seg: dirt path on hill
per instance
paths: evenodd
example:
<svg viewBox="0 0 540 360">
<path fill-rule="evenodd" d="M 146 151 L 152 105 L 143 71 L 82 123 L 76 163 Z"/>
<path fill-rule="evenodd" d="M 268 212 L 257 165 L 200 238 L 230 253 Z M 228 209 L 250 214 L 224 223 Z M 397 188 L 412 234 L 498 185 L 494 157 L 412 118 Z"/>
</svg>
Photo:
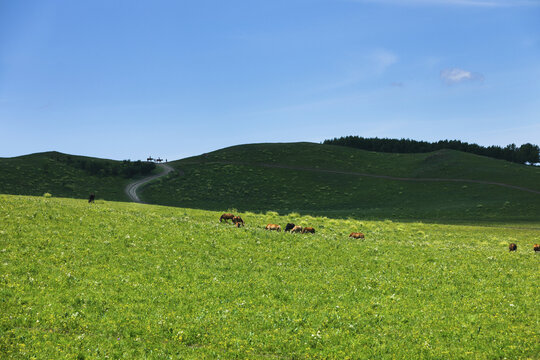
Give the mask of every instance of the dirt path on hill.
<svg viewBox="0 0 540 360">
<path fill-rule="evenodd" d="M 423 182 L 449 182 L 474 183 L 488 185 L 494 185 L 518 190 L 532 193 L 540 195 L 540 191 L 519 186 L 497 182 L 469 179 L 445 178 L 420 178 L 398 177 L 392 176 L 371 174 L 358 172 L 331 170 L 315 168 L 294 166 L 277 164 L 253 163 L 241 163 L 225 161 L 216 161 L 217 163 L 238 165 L 257 166 L 262 167 L 275 168 L 325 173 L 349 175 L 367 177 L 400 181 Z"/>
<path fill-rule="evenodd" d="M 447 178 L 419 178 L 397 177 L 391 176 L 370 174 L 355 172 L 333 170 L 329 170 L 313 168 L 292 166 L 275 164 L 259 164 L 259 166 L 274 168 L 279 168 L 295 170 L 309 171 L 327 173 L 350 175 L 395 180 L 402 181 L 425 182 L 452 182 L 475 183 L 489 185 L 493 185 L 505 187 L 519 190 L 537 194 L 540 194 L 540 191 L 518 186 L 503 183 L 479 180 Z"/>
<path fill-rule="evenodd" d="M 141 179 L 129 184 L 128 185 L 125 190 L 126 193 L 132 202 L 143 203 L 139 198 L 137 194 L 137 190 L 143 185 L 154 180 L 167 175 L 172 172 L 176 170 L 170 166 L 166 164 L 158 164 L 157 166 L 163 169 L 161 173 L 154 175 Z"/>
</svg>

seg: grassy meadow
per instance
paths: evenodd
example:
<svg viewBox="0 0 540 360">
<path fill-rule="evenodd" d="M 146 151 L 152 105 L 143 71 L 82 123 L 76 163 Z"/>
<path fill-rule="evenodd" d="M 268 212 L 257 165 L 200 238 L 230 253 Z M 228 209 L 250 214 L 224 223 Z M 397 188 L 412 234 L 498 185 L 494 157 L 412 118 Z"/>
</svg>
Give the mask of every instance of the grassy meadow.
<svg viewBox="0 0 540 360">
<path fill-rule="evenodd" d="M 540 224 L 480 226 L 428 224 L 416 222 L 369 221 L 350 218 L 336 219 L 291 213 L 281 216 L 274 212 L 239 212 L 246 222 L 244 229 L 218 222 L 220 212 L 100 201 L 90 205 L 85 200 L 0 195 L 0 358 L 21 359 L 65 359 L 144 358 L 229 359 L 240 358 L 267 359 L 423 359 L 539 359 L 540 341 L 538 270 L 540 258 L 531 247 L 540 240 Z M 288 221 L 317 228 L 314 235 L 269 232 L 262 229 L 269 222 L 285 225 Z M 364 231 L 366 240 L 348 239 L 349 232 Z M 509 242 L 518 244 L 517 253 L 508 252 Z"/>
<path fill-rule="evenodd" d="M 339 218 L 384 219 L 440 222 L 540 222 L 540 194 L 492 185 L 462 182 L 403 181 L 345 174 L 325 172 L 331 170 L 411 178 L 431 178 L 466 179 L 504 183 L 540 191 L 540 168 L 516 164 L 500 160 L 449 150 L 419 154 L 400 154 L 378 153 L 337 146 L 308 143 L 286 144 L 254 144 L 237 146 L 169 163 L 181 171 L 152 183 L 143 189 L 141 196 L 146 202 L 165 205 L 204 209 L 217 211 L 231 207 L 244 211 L 264 212 L 270 209 L 281 214 L 296 213 Z"/>
</svg>

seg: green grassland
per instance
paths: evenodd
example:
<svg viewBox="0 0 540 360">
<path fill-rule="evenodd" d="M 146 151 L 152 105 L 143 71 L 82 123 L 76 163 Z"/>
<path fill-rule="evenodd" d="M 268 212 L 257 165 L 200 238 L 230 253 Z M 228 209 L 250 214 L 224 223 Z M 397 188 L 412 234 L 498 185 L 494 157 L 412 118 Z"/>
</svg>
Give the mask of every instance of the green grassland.
<svg viewBox="0 0 540 360">
<path fill-rule="evenodd" d="M 283 144 L 257 144 L 237 146 L 198 156 L 169 163 L 182 171 L 157 181 L 145 187 L 141 195 L 146 202 L 165 205 L 214 210 L 233 208 L 243 211 L 264 212 L 269 209 L 285 214 L 291 212 L 345 218 L 352 216 L 356 218 L 418 220 L 441 222 L 461 222 L 536 221 L 540 220 L 540 194 L 500 186 L 465 182 L 404 181 L 328 172 L 333 171 L 351 172 L 418 179 L 427 178 L 465 179 L 504 183 L 540 191 L 540 168 L 522 165 L 450 150 L 419 154 L 392 154 L 371 152 L 344 147 L 306 143 Z"/>
<path fill-rule="evenodd" d="M 103 171 L 93 174 L 79 166 L 79 162 L 94 163 L 106 166 L 111 169 L 116 170 L 120 169 L 122 162 L 118 161 L 70 155 L 54 152 L 46 152 L 11 158 L 0 158 L 0 193 L 6 194 L 29 195 L 42 195 L 46 193 L 61 197 L 82 198 L 88 198 L 90 193 L 95 193 L 98 199 L 129 201 L 124 191 L 125 186 L 134 179 L 124 177 L 119 174 L 104 174 Z"/>
<path fill-rule="evenodd" d="M 162 358 L 213 359 L 217 358 L 288 359 L 321 358 L 348 359 L 461 359 L 537 359 L 540 353 L 538 269 L 540 259 L 531 246 L 539 241 L 538 223 L 511 228 L 326 218 L 307 215 L 241 212 L 247 226 L 241 229 L 218 221 L 220 212 L 100 201 L 90 205 L 83 200 L 0 195 L 0 357 L 19 359 Z M 269 222 L 285 225 L 288 221 L 316 227 L 315 235 L 268 232 L 262 228 Z M 365 232 L 366 240 L 352 240 L 347 237 L 352 230 Z M 510 253 L 507 246 L 511 241 L 518 244 L 518 252 Z"/>
</svg>

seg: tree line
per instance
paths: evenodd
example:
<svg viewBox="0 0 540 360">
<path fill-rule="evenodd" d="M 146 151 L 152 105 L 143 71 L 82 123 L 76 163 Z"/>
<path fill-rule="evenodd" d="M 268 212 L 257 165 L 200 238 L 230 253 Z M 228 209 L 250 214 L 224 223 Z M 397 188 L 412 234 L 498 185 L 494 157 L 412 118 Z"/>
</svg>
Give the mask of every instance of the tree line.
<svg viewBox="0 0 540 360">
<path fill-rule="evenodd" d="M 323 144 L 346 146 L 371 151 L 393 153 L 420 153 L 431 152 L 443 149 L 451 149 L 509 161 L 522 164 L 528 163 L 535 164 L 540 162 L 540 146 L 528 143 L 524 144 L 518 147 L 514 144 L 507 145 L 506 147 L 494 146 L 496 145 L 486 147 L 457 140 L 443 140 L 436 142 L 419 141 L 408 139 L 370 138 L 366 138 L 357 136 L 347 136 L 338 138 L 324 140 Z"/>
<path fill-rule="evenodd" d="M 122 176 L 128 178 L 138 175 L 146 175 L 152 172 L 156 168 L 156 164 L 152 162 L 144 162 L 140 160 L 135 161 L 127 160 L 120 162 L 111 161 L 80 158 L 77 158 L 64 154 L 55 156 L 56 160 L 63 162 L 77 168 L 84 170 L 91 175 L 104 176 Z"/>
</svg>

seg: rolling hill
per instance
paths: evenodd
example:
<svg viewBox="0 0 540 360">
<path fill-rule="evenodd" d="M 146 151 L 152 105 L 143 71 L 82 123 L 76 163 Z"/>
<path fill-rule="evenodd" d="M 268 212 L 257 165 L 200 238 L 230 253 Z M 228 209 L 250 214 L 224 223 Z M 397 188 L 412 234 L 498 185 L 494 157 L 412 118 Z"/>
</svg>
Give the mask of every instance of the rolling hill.
<svg viewBox="0 0 540 360">
<path fill-rule="evenodd" d="M 140 196 L 148 203 L 214 210 L 233 209 L 258 212 L 273 210 L 282 214 L 295 213 L 341 217 L 408 219 L 463 221 L 536 221 L 540 218 L 540 168 L 521 165 L 452 150 L 418 154 L 395 154 L 371 152 L 345 147 L 308 143 L 237 145 L 236 146 L 169 163 L 174 167 L 183 171 L 183 177 L 178 173 L 148 185 Z M 494 183 L 506 184 L 524 189 L 505 187 Z"/>
<path fill-rule="evenodd" d="M 45 152 L 10 158 L 0 158 L 0 193 L 19 195 L 42 195 L 49 192 L 53 197 L 87 198 L 90 193 L 95 193 L 98 199 L 102 199 L 122 201 L 129 201 L 124 191 L 126 185 L 142 175 L 137 173 L 135 163 L 70 155 L 57 152 Z"/>
<path fill-rule="evenodd" d="M 240 145 L 168 163 L 180 171 L 145 186 L 138 192 L 141 199 L 148 203 L 219 211 L 228 209 L 263 213 L 270 210 L 283 214 L 295 213 L 347 218 L 418 220 L 440 222 L 484 221 L 493 222 L 538 222 L 540 218 L 540 168 L 522 165 L 452 150 L 418 154 L 397 154 L 372 152 L 345 147 L 310 143 L 273 143 Z M 55 152 L 48 152 L 12 158 L 0 158 L 0 193 L 22 195 L 42 195 L 49 192 L 56 197 L 87 198 L 89 193 L 96 192 L 98 199 L 126 201 L 125 186 L 143 175 L 126 171 L 133 163 L 68 155 Z"/>
</svg>

